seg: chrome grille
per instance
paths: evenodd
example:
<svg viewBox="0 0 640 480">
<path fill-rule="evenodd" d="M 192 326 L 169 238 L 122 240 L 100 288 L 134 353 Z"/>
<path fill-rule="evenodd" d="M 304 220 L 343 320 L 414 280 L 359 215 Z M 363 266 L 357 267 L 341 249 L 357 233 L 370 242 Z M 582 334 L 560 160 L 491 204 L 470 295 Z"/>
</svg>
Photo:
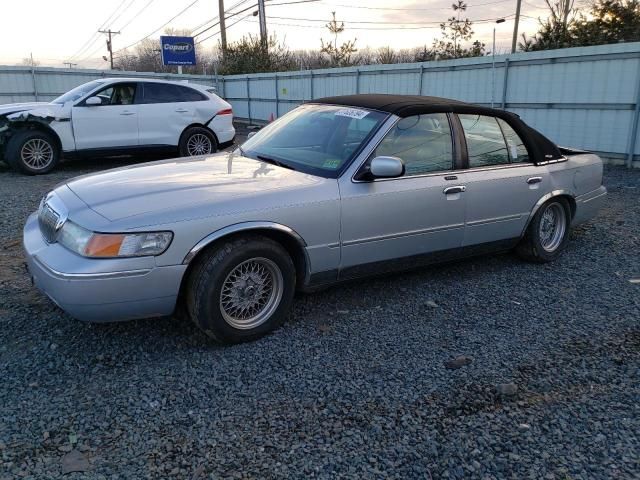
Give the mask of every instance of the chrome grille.
<svg viewBox="0 0 640 480">
<path fill-rule="evenodd" d="M 55 242 L 59 228 L 60 215 L 52 209 L 49 205 L 45 203 L 40 210 L 38 216 L 38 220 L 41 232 L 46 241 L 49 243 Z"/>
</svg>

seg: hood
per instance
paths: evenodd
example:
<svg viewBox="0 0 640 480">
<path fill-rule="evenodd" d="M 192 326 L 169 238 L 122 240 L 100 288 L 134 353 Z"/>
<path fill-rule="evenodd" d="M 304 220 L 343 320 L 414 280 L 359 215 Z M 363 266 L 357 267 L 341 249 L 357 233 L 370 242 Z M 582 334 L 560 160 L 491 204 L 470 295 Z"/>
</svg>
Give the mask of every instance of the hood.
<svg viewBox="0 0 640 480">
<path fill-rule="evenodd" d="M 29 103 L 22 103 L 6 104 L 0 105 L 0 115 L 7 115 L 12 113 L 24 111 L 34 109 L 45 108 L 51 106 L 51 104 L 44 102 L 31 102 Z"/>
<path fill-rule="evenodd" d="M 111 221 L 137 216 L 148 216 L 160 214 L 160 218 L 169 219 L 168 211 L 182 211 L 180 218 L 184 220 L 203 214 L 199 207 L 210 215 L 212 202 L 216 204 L 216 214 L 231 206 L 234 211 L 243 208 L 258 208 L 265 205 L 255 199 L 273 192 L 305 188 L 326 181 L 326 179 L 298 172 L 231 153 L 224 153 L 203 157 L 195 157 L 155 162 L 117 169 L 72 180 L 67 185 L 78 197 L 97 213 Z"/>
</svg>

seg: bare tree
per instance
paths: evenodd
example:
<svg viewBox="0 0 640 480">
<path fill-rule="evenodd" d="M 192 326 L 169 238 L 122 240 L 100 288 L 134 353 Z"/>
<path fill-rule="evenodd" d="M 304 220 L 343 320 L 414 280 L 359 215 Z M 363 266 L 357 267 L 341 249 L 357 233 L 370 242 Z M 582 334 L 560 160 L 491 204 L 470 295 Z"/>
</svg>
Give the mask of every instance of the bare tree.
<svg viewBox="0 0 640 480">
<path fill-rule="evenodd" d="M 331 65 L 335 67 L 342 66 L 348 66 L 352 64 L 351 59 L 352 55 L 357 52 L 357 48 L 355 47 L 357 39 L 348 40 L 340 45 L 338 45 L 338 36 L 345 31 L 345 22 L 339 22 L 336 18 L 336 12 L 332 12 L 332 18 L 326 25 L 327 28 L 333 36 L 333 41 L 325 41 L 321 38 L 321 52 L 327 54 L 331 61 Z"/>
</svg>

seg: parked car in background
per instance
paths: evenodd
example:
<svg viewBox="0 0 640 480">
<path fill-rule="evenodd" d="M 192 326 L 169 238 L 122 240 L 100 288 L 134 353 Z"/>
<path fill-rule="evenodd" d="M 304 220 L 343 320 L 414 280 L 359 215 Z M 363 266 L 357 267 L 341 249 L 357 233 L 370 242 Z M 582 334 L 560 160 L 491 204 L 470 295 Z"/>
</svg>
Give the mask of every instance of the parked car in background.
<svg viewBox="0 0 640 480">
<path fill-rule="evenodd" d="M 77 87 L 49 103 L 32 103 L 0 105 L 0 154 L 14 169 L 27 174 L 42 174 L 51 171 L 63 156 L 97 157 L 150 152 L 168 152 L 173 155 L 188 156 L 208 154 L 232 143 L 235 135 L 231 105 L 216 95 L 211 87 L 180 82 L 127 78 L 106 78 L 92 81 Z"/>
<path fill-rule="evenodd" d="M 384 95 L 358 95 L 320 99 L 299 107 L 264 128 L 233 152 L 192 159 L 169 160 L 122 168 L 66 182 L 45 196 L 38 211 L 30 216 L 23 231 L 27 263 L 36 286 L 77 319 L 92 321 L 110 321 L 172 314 L 179 299 L 185 302 L 191 319 L 208 335 L 223 342 L 238 342 L 256 339 L 278 326 L 286 316 L 296 290 L 311 290 L 345 280 L 449 260 L 480 253 L 514 249 L 526 260 L 550 263 L 567 247 L 570 227 L 592 218 L 606 198 L 601 158 L 593 154 L 560 148 L 509 112 L 439 98 Z"/>
</svg>

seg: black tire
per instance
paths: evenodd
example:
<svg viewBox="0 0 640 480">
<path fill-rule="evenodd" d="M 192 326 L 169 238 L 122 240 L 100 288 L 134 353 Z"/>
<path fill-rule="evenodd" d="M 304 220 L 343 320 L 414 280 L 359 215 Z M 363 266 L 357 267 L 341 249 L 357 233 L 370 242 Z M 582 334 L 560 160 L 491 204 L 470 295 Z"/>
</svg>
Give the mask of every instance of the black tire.
<svg viewBox="0 0 640 480">
<path fill-rule="evenodd" d="M 280 244 L 268 238 L 256 235 L 236 238 L 220 244 L 204 252 L 195 261 L 197 262 L 187 279 L 186 302 L 188 313 L 192 321 L 210 337 L 221 343 L 231 344 L 252 341 L 265 335 L 282 324 L 290 307 L 295 292 L 296 272 L 292 259 Z M 234 322 L 240 323 L 244 320 L 229 318 L 229 312 L 222 304 L 223 286 L 228 287 L 230 282 L 225 283 L 229 277 L 233 277 L 232 272 L 237 272 L 236 267 L 243 265 L 251 265 L 256 261 L 269 263 L 269 268 L 275 266 L 282 276 L 276 281 L 277 273 L 274 269 L 271 276 L 272 286 L 280 282 L 281 295 L 274 293 L 276 286 L 270 290 L 269 299 L 278 298 L 277 303 L 269 303 L 255 314 L 259 316 L 264 313 L 264 319 L 259 324 L 252 326 L 246 324 L 239 328 Z M 245 289 L 241 294 L 248 295 L 246 290 L 253 289 L 253 282 L 249 285 L 241 279 L 241 283 Z M 237 294 L 243 287 L 234 287 L 233 293 Z"/>
<path fill-rule="evenodd" d="M 185 157 L 199 155 L 204 155 L 217 152 L 218 148 L 218 143 L 215 137 L 211 131 L 203 127 L 189 127 L 181 136 L 179 146 L 179 152 L 182 157 Z M 204 141 L 204 138 L 208 139 L 209 147 L 203 146 L 203 150 L 199 153 L 194 150 L 195 146 L 189 143 L 195 141 L 196 137 Z"/>
<path fill-rule="evenodd" d="M 540 263 L 547 263 L 552 261 L 560 256 L 568 244 L 571 220 L 571 210 L 568 201 L 563 198 L 552 198 L 542 205 L 535 214 L 528 227 L 524 236 L 516 248 L 518 255 L 525 260 Z M 558 224 L 565 224 L 561 235 L 559 230 L 558 235 L 555 241 L 551 241 L 545 246 L 541 229 L 543 218 L 548 211 L 553 211 L 557 213 L 564 212 L 563 219 L 558 220 Z M 555 229 L 552 236 L 555 236 Z"/>
<path fill-rule="evenodd" d="M 57 139 L 51 134 L 45 131 L 39 130 L 18 130 L 10 138 L 7 144 L 5 156 L 7 163 L 15 170 L 25 174 L 32 175 L 46 174 L 53 170 L 60 161 L 60 148 Z M 37 161 L 33 158 L 35 145 L 40 145 L 42 154 L 45 155 L 42 165 L 38 166 Z M 28 162 L 31 157 L 32 163 Z"/>
</svg>

